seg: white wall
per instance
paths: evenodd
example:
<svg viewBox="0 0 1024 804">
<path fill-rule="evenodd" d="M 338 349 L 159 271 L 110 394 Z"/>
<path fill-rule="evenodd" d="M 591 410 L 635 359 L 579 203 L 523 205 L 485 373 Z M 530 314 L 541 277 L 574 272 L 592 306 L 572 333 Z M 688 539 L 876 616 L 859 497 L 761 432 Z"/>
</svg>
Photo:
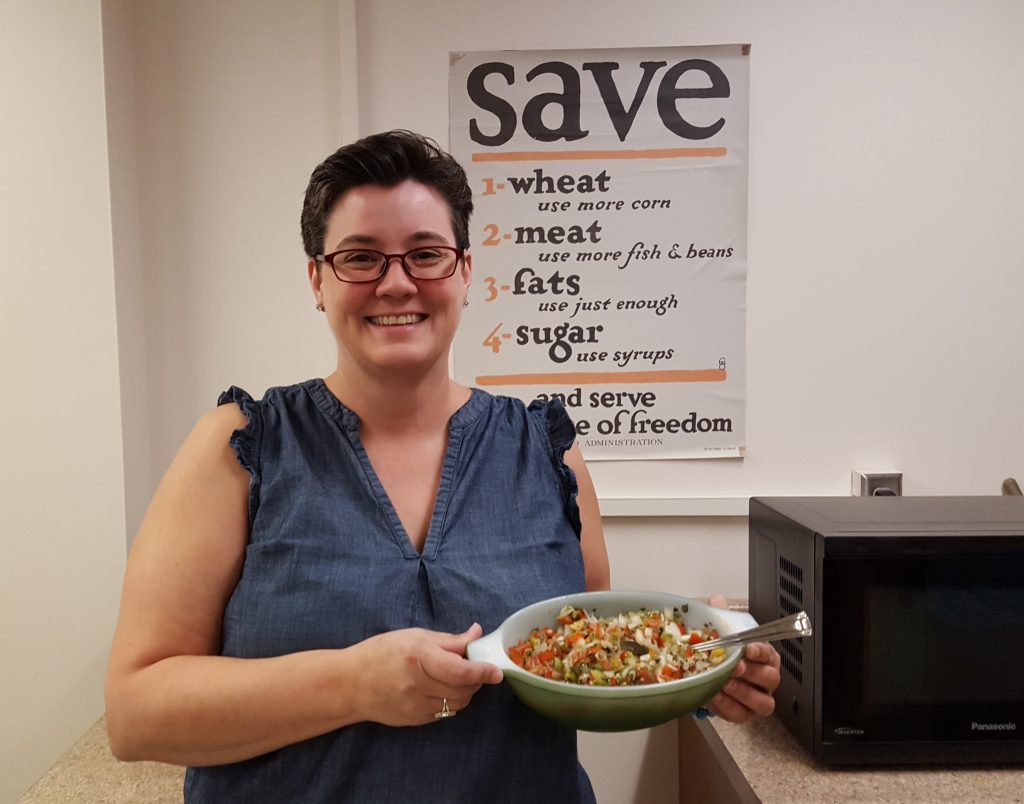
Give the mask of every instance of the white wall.
<svg viewBox="0 0 1024 804">
<path fill-rule="evenodd" d="M 15 801 L 102 713 L 102 682 L 124 566 L 125 535 L 114 286 L 99 2 L 4 2 L 0 6 L 0 95 L 4 119 L 0 129 L 0 378 L 0 419 L 4 424 L 0 479 L 0 541 L 0 616 L 2 636 L 0 702 L 0 802 Z"/>
<path fill-rule="evenodd" d="M 1024 6 L 1013 0 L 961 2 L 856 0 L 834 3 L 652 0 L 644 3 L 469 0 L 411 4 L 397 0 L 359 2 L 360 127 L 366 131 L 406 125 L 447 140 L 447 57 L 448 51 L 751 43 L 748 328 L 748 456 L 743 460 L 596 463 L 591 467 L 600 494 L 613 496 L 742 497 L 758 494 L 847 494 L 852 468 L 902 469 L 906 494 L 997 493 L 1004 476 L 1024 473 L 1024 428 L 1019 425 L 1024 382 L 1019 363 L 1024 272 L 1019 270 L 1024 231 L 1017 222 L 1024 155 L 1019 147 L 1024 126 L 1018 79 L 1024 60 L 1015 43 L 1024 26 Z"/>
</svg>

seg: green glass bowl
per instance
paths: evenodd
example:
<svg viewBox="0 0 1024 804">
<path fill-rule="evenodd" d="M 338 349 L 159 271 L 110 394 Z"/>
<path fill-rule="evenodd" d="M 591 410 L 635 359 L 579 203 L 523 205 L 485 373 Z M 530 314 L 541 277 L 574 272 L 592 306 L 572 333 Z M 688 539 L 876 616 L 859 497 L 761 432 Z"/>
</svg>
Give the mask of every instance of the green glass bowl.
<svg viewBox="0 0 1024 804">
<path fill-rule="evenodd" d="M 502 670 L 505 679 L 522 702 L 535 711 L 562 724 L 585 731 L 616 732 L 648 728 L 692 712 L 709 701 L 727 681 L 741 656 L 742 647 L 728 648 L 724 662 L 708 670 L 674 681 L 647 685 L 614 687 L 594 687 L 541 678 L 515 665 L 507 655 L 507 649 L 528 636 L 533 628 L 555 626 L 557 616 L 564 606 L 569 605 L 595 612 L 598 617 L 610 617 L 630 611 L 685 607 L 684 620 L 689 628 L 699 628 L 709 622 L 722 636 L 758 625 L 750 614 L 715 608 L 700 600 L 657 592 L 603 591 L 563 596 L 535 603 L 512 614 L 493 632 L 469 644 L 467 654 L 469 659 L 494 664 Z"/>
</svg>

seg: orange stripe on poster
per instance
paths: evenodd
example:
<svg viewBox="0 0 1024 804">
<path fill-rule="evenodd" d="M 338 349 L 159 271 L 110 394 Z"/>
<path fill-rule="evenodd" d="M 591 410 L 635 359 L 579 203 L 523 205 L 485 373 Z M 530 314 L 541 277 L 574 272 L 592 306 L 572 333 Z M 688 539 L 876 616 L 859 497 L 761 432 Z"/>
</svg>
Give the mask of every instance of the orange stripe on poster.
<svg viewBox="0 0 1024 804">
<path fill-rule="evenodd" d="M 476 384 L 480 386 L 525 385 L 568 383 L 580 385 L 589 384 L 656 383 L 709 382 L 724 382 L 728 377 L 725 369 L 697 369 L 692 370 L 629 371 L 619 372 L 559 372 L 539 374 L 484 375 L 476 377 Z"/>
<path fill-rule="evenodd" d="M 477 162 L 546 161 L 577 160 L 651 159 L 689 158 L 702 157 L 725 157 L 729 150 L 724 147 L 709 147 L 707 148 L 683 148 L 620 150 L 512 152 L 480 152 L 472 154 L 472 161 Z"/>
</svg>

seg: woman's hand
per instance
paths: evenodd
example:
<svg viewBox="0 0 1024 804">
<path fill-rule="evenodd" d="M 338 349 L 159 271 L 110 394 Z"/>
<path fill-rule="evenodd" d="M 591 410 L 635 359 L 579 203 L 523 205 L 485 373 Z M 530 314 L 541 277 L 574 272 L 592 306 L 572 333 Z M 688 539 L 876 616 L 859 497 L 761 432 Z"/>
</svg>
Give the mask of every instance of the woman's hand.
<svg viewBox="0 0 1024 804">
<path fill-rule="evenodd" d="M 502 680 L 502 672 L 495 665 L 467 660 L 465 656 L 466 646 L 482 635 L 482 628 L 475 622 L 468 630 L 458 635 L 413 628 L 389 632 L 372 637 L 356 646 L 367 670 L 360 692 L 359 708 L 363 719 L 393 726 L 420 725 L 435 722 L 435 713 L 442 711 L 446 699 L 450 711 L 457 712 L 468 705 L 472 697 L 483 684 L 499 684 Z"/>
<path fill-rule="evenodd" d="M 768 716 L 774 711 L 775 703 L 772 694 L 780 682 L 780 656 L 770 644 L 758 642 L 747 645 L 743 656 L 734 670 L 731 678 L 722 689 L 707 705 L 708 709 L 728 721 L 741 723 L 746 722 L 757 716 Z M 722 608 L 727 608 L 727 600 L 719 594 L 708 599 L 711 605 Z"/>
</svg>

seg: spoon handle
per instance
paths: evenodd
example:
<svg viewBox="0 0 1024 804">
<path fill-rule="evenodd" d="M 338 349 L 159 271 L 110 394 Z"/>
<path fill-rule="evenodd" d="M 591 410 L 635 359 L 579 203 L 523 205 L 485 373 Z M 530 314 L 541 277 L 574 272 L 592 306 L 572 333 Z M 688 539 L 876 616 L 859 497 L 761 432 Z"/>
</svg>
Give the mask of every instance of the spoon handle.
<svg viewBox="0 0 1024 804">
<path fill-rule="evenodd" d="M 809 636 L 813 633 L 809 616 L 805 612 L 801 611 L 794 614 L 765 624 L 716 639 L 703 642 L 692 645 L 693 649 L 703 651 L 721 647 L 727 647 L 746 644 L 753 642 L 767 642 Z"/>
</svg>

